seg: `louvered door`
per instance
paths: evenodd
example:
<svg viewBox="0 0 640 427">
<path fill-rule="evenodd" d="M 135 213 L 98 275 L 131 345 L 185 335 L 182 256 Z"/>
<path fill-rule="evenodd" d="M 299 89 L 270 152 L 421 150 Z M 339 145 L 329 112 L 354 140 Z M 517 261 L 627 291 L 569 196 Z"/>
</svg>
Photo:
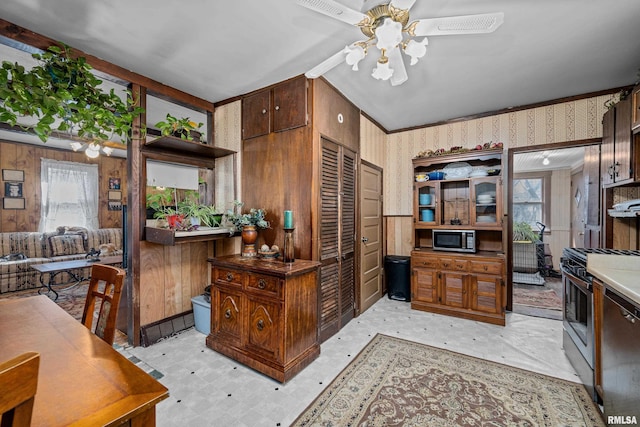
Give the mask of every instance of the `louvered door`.
<svg viewBox="0 0 640 427">
<path fill-rule="evenodd" d="M 335 333 L 354 316 L 355 256 L 355 165 L 356 157 L 354 153 L 323 138 L 322 147 L 320 199 L 320 259 L 322 263 L 320 275 L 320 340 L 324 341 Z"/>
</svg>

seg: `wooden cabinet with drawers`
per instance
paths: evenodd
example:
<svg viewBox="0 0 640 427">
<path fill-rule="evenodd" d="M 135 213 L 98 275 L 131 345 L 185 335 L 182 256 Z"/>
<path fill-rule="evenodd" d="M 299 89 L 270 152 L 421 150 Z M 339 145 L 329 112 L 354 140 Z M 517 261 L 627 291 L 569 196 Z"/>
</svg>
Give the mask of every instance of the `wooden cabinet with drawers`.
<svg viewBox="0 0 640 427">
<path fill-rule="evenodd" d="M 505 324 L 506 289 L 505 284 L 505 257 L 493 253 L 463 254 L 441 253 L 426 249 L 413 251 L 411 261 L 411 308 L 415 309 L 449 315 L 501 325 Z"/>
<path fill-rule="evenodd" d="M 211 332 L 206 339 L 207 346 L 281 382 L 286 382 L 316 358 L 320 352 L 318 332 L 318 262 L 298 260 L 291 264 L 286 264 L 280 261 L 249 258 L 234 255 L 210 259 L 212 284 L 211 297 Z"/>
</svg>

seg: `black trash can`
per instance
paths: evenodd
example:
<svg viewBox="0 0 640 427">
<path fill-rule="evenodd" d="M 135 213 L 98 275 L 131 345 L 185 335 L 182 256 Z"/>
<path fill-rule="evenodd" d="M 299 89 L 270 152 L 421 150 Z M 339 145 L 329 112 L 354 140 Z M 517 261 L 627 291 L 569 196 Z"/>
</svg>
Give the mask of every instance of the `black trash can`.
<svg viewBox="0 0 640 427">
<path fill-rule="evenodd" d="M 410 293 L 410 256 L 403 256 L 387 255 L 384 260 L 385 280 L 387 291 L 389 299 L 404 301 L 410 302 L 411 298 Z"/>
</svg>

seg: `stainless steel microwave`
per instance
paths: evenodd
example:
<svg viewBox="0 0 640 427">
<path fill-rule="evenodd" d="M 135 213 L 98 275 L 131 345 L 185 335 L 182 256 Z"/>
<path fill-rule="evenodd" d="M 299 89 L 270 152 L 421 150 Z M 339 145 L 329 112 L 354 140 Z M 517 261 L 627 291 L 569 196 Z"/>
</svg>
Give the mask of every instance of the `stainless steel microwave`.
<svg viewBox="0 0 640 427">
<path fill-rule="evenodd" d="M 432 231 L 433 243 L 433 249 L 436 250 L 460 252 L 476 252 L 476 234 L 475 230 L 445 230 L 435 229 Z"/>
</svg>

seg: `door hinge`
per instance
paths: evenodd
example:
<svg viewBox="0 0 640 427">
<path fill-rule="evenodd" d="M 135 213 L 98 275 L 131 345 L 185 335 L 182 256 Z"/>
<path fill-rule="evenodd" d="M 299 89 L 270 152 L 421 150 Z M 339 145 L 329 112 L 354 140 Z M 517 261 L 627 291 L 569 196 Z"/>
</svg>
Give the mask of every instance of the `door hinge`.
<svg viewBox="0 0 640 427">
<path fill-rule="evenodd" d="M 504 279 L 500 279 L 500 284 L 503 288 L 505 286 L 505 282 Z"/>
</svg>

